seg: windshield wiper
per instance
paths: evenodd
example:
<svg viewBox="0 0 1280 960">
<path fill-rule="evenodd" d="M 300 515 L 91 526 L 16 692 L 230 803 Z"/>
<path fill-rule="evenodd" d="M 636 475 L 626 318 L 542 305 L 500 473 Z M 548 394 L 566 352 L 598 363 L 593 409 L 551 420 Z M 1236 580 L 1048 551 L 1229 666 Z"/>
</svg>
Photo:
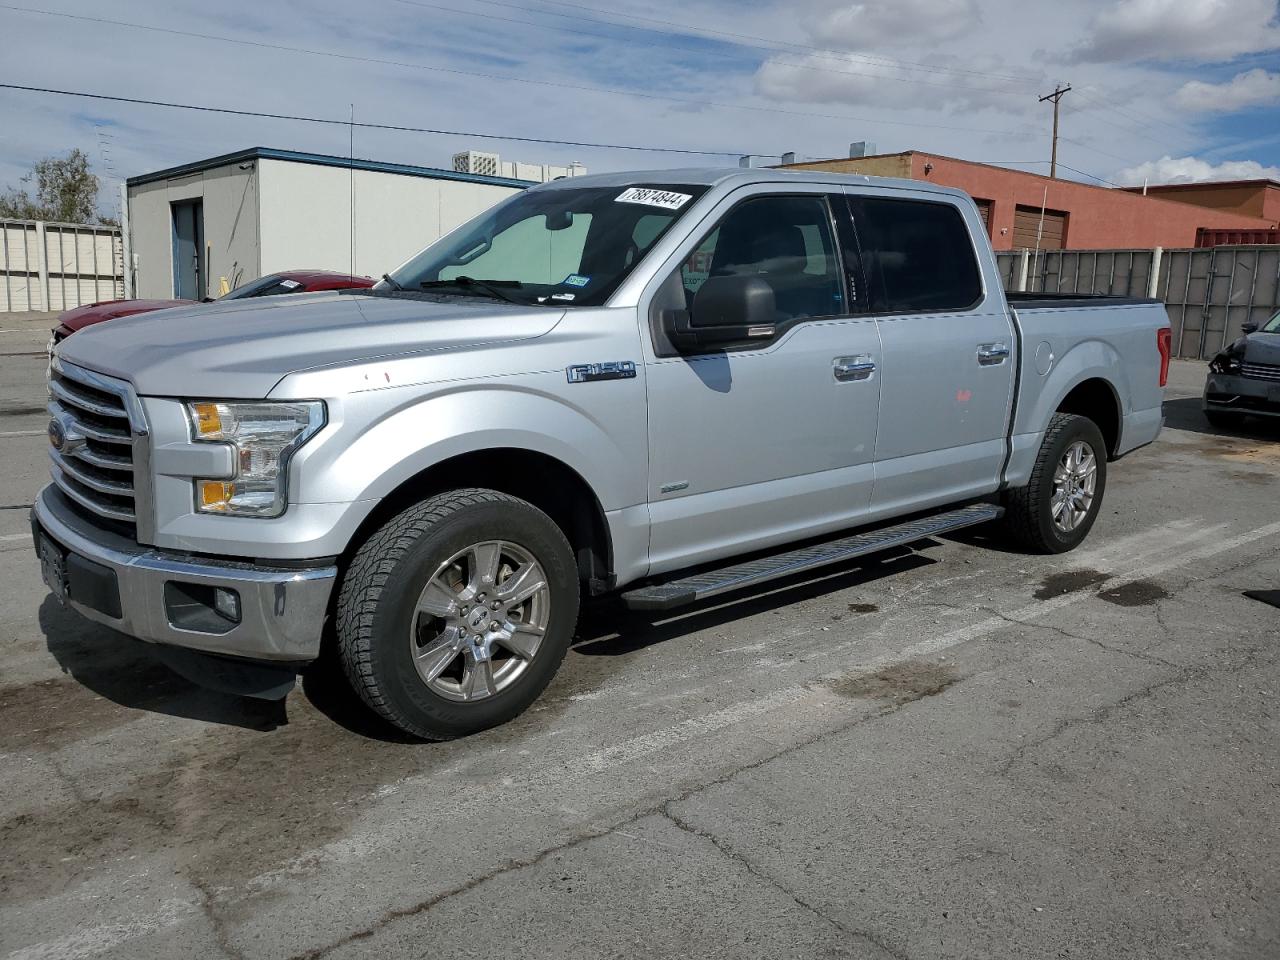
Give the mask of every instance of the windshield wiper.
<svg viewBox="0 0 1280 960">
<path fill-rule="evenodd" d="M 524 306 L 528 305 L 525 301 L 515 298 L 503 292 L 502 287 L 517 289 L 524 287 L 523 282 L 508 280 L 480 280 L 464 275 L 450 279 L 421 281 L 419 285 L 421 289 L 427 290 L 453 286 L 465 289 L 475 289 L 493 298 L 502 300 L 506 302 Z"/>
<path fill-rule="evenodd" d="M 397 292 L 402 292 L 406 290 L 400 283 L 387 273 L 383 273 L 381 278 L 385 281 Z"/>
</svg>

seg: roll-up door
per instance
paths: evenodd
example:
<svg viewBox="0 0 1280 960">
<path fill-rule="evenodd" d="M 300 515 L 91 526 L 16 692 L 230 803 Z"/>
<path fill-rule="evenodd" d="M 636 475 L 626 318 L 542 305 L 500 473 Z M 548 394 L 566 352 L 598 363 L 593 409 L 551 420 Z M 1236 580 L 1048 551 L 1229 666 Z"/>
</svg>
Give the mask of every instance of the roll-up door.
<svg viewBox="0 0 1280 960">
<path fill-rule="evenodd" d="M 1019 205 L 1015 211 L 1014 236 L 1014 249 L 1026 248 L 1030 249 L 1051 250 L 1063 249 L 1065 245 L 1067 215 L 1064 211 L 1043 210 L 1043 224 L 1041 225 L 1042 212 L 1040 208 L 1027 207 Z"/>
</svg>

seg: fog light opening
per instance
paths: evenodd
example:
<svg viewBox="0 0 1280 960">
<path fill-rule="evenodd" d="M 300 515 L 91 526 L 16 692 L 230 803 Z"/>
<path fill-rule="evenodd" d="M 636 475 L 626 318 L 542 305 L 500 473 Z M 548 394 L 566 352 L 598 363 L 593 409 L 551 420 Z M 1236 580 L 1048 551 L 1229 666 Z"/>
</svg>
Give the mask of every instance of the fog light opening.
<svg viewBox="0 0 1280 960">
<path fill-rule="evenodd" d="M 241 621 L 241 609 L 239 593 L 234 590 L 220 587 L 215 589 L 214 596 L 214 608 L 216 612 L 231 622 L 237 624 Z"/>
</svg>

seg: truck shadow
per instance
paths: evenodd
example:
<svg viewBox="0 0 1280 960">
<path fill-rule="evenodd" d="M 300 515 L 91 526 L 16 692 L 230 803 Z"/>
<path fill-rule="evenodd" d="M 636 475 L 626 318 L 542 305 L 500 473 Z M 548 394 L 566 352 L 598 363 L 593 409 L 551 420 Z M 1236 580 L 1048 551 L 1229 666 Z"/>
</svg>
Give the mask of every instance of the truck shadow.
<svg viewBox="0 0 1280 960">
<path fill-rule="evenodd" d="M 50 595 L 45 597 L 38 610 L 38 622 L 48 649 L 61 668 L 81 688 L 116 705 L 166 715 L 262 731 L 272 730 L 286 723 L 285 701 L 255 700 L 207 690 L 174 673 L 154 656 L 147 644 L 125 636 L 59 606 Z M 75 707 L 60 701 L 49 708 L 64 711 Z M 103 714 L 104 726 L 121 719 Z M 65 690 L 55 695 L 65 697 Z"/>
<path fill-rule="evenodd" d="M 77 737 L 92 732 L 87 727 L 111 728 L 130 719 L 115 706 L 267 733 L 289 724 L 287 705 L 294 697 L 272 702 L 208 690 L 171 671 L 146 644 L 80 617 L 46 596 L 37 615 L 49 651 L 72 682 L 34 692 L 48 705 L 28 704 L 26 709 L 78 712 Z M 572 656 L 539 707 L 503 728 L 512 737 L 553 721 L 557 686 L 588 690 L 604 681 L 613 668 L 603 666 L 609 661 L 654 645 L 876 581 L 938 562 L 913 550 L 901 548 L 667 612 L 631 612 L 616 596 L 586 602 L 570 652 L 592 659 L 598 666 L 574 671 Z M 419 743 L 372 712 L 352 690 L 332 657 L 303 673 L 299 691 L 305 699 L 304 713 L 312 708 L 335 725 L 362 738 L 392 744 Z M 67 700 L 77 689 L 84 701 L 80 708 Z M 938 545 L 934 539 L 916 546 Z"/>
<path fill-rule="evenodd" d="M 591 657 L 618 657 L 692 633 L 771 611 L 936 563 L 933 559 L 905 548 L 860 558 L 848 563 L 759 586 L 669 611 L 632 611 L 617 597 L 601 598 L 584 603 L 572 652 Z"/>
<path fill-rule="evenodd" d="M 1210 425 L 1203 415 L 1201 398 L 1197 397 L 1164 400 L 1163 407 L 1165 424 L 1168 428 L 1214 436 L 1235 437 L 1252 440 L 1276 442 L 1280 440 L 1280 419 L 1248 418 L 1227 429 L 1220 429 Z"/>
</svg>

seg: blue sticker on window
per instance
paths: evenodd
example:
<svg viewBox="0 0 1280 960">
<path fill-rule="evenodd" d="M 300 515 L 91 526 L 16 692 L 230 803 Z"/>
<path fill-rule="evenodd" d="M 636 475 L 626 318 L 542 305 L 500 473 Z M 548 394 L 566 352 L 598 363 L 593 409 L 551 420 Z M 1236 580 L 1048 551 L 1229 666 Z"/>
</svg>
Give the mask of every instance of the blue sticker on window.
<svg viewBox="0 0 1280 960">
<path fill-rule="evenodd" d="M 574 274 L 566 277 L 562 284 L 581 288 L 587 286 L 591 278 L 588 276 Z"/>
</svg>

